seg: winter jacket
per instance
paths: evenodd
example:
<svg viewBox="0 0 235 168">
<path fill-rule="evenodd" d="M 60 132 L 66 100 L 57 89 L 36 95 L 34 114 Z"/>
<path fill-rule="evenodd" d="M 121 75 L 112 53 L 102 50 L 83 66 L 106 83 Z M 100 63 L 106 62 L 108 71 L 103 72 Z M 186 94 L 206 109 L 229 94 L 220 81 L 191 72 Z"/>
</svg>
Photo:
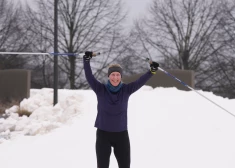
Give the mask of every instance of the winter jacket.
<svg viewBox="0 0 235 168">
<path fill-rule="evenodd" d="M 149 71 L 142 75 L 140 78 L 133 82 L 128 84 L 123 84 L 121 88 L 117 93 L 113 93 L 108 90 L 105 85 L 106 84 L 101 83 L 93 76 L 92 71 L 90 65 L 90 61 L 85 61 L 84 59 L 84 65 L 85 75 L 88 82 L 91 88 L 95 93 L 96 94 L 98 103 L 97 108 L 98 112 L 96 117 L 95 126 L 96 127 L 102 130 L 110 132 L 119 132 L 127 130 L 127 120 L 128 120 L 127 116 L 128 102 L 130 95 L 139 89 L 151 78 L 153 74 Z"/>
</svg>

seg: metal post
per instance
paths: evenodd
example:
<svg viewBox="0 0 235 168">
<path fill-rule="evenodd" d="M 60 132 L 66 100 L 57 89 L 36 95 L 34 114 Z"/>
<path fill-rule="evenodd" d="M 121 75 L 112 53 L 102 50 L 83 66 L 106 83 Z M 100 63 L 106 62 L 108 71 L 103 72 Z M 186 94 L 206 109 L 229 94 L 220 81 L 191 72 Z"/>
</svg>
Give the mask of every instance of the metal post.
<svg viewBox="0 0 235 168">
<path fill-rule="evenodd" d="M 55 0 L 54 3 L 54 53 L 58 53 L 58 0 Z M 58 55 L 54 55 L 54 105 L 56 105 L 58 101 Z"/>
</svg>

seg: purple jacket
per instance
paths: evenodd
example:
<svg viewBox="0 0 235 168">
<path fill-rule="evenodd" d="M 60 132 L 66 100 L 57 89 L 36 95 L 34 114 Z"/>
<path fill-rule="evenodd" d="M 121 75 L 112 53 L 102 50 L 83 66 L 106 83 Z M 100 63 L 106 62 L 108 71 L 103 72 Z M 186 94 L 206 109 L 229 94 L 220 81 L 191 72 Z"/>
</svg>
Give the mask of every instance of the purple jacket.
<svg viewBox="0 0 235 168">
<path fill-rule="evenodd" d="M 93 91 L 96 93 L 98 104 L 97 109 L 98 111 L 95 123 L 95 127 L 96 127 L 102 130 L 110 132 L 119 132 L 127 130 L 127 116 L 128 100 L 131 94 L 138 90 L 139 89 L 151 78 L 153 74 L 149 71 L 143 75 L 137 80 L 131 83 L 127 84 L 123 84 L 121 89 L 116 93 L 113 93 L 108 90 L 105 85 L 96 80 L 92 73 L 90 65 L 90 62 L 84 60 L 84 65 L 85 75 L 88 82 Z"/>
</svg>

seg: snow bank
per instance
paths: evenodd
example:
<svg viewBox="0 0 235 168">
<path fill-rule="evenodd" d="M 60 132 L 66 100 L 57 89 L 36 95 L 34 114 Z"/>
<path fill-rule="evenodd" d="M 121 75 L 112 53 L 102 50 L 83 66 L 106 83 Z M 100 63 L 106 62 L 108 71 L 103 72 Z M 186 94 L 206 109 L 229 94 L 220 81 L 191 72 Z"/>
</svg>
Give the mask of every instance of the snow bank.
<svg viewBox="0 0 235 168">
<path fill-rule="evenodd" d="M 61 126 L 63 124 L 67 124 L 72 121 L 73 117 L 79 115 L 81 112 L 81 105 L 83 100 L 83 96 L 76 90 L 59 90 L 58 93 L 59 97 L 58 102 L 54 107 L 53 104 L 53 89 L 46 88 L 42 89 L 31 89 L 29 98 L 22 101 L 19 106 L 13 106 L 5 111 L 6 115 L 10 117 L 5 119 L 3 118 L 0 119 L 0 143 L 8 139 L 13 138 L 17 135 L 21 134 L 22 135 L 32 135 L 43 134 Z M 31 114 L 29 117 L 25 116 L 20 117 L 17 112 L 20 110 L 30 112 Z"/>
</svg>

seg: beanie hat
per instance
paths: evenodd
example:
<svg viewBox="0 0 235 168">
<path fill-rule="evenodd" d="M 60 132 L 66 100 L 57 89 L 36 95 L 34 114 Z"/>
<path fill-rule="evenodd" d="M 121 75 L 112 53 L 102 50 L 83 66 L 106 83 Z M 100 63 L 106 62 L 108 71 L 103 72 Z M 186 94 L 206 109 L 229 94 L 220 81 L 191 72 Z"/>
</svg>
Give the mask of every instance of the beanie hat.
<svg viewBox="0 0 235 168">
<path fill-rule="evenodd" d="M 114 64 L 110 66 L 108 70 L 108 78 L 109 76 L 112 72 L 119 72 L 121 75 L 122 77 L 122 67 L 118 64 Z"/>
</svg>

